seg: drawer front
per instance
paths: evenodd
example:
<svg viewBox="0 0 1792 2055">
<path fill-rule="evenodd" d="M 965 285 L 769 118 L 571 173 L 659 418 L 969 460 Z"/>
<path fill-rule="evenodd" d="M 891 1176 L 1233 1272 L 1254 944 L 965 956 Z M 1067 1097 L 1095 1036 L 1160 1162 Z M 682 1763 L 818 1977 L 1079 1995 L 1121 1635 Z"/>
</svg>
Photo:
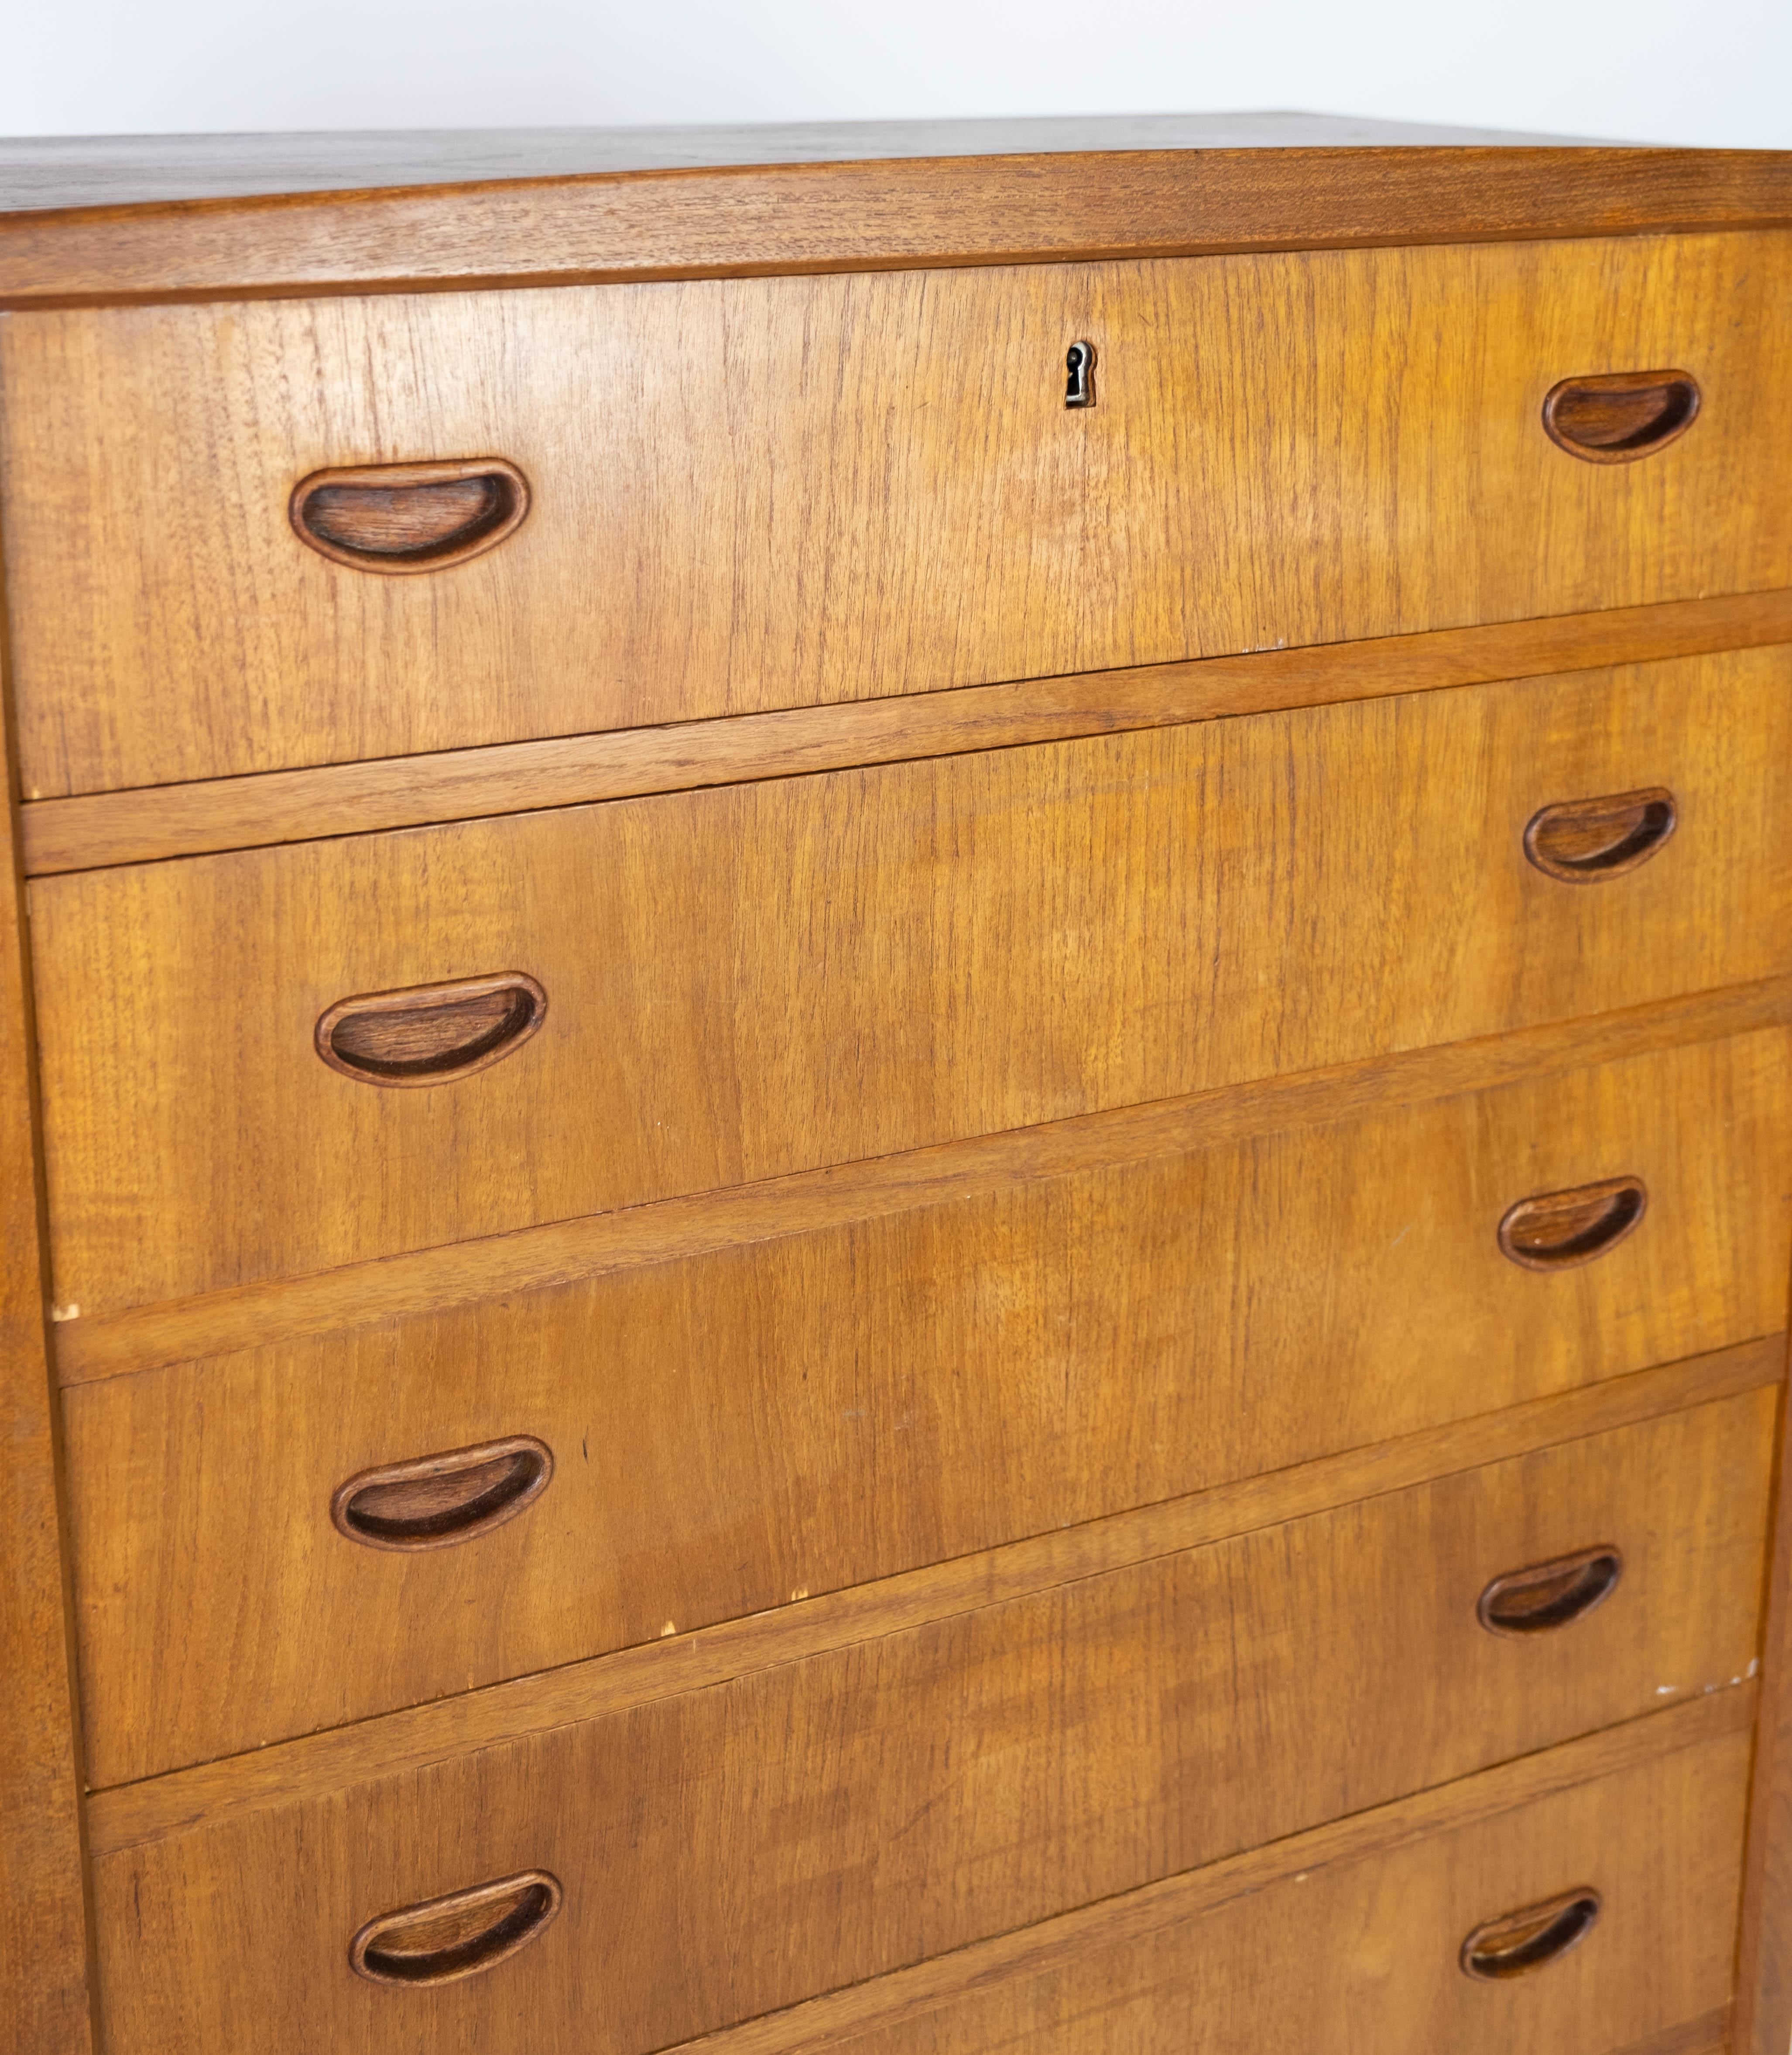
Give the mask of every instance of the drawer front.
<svg viewBox="0 0 1792 2055">
<path fill-rule="evenodd" d="M 1792 309 L 1792 237 L 1760 233 L 243 304 L 14 314 L 0 325 L 0 458 L 24 791 L 36 797 L 1792 585 L 1792 533 L 1778 514 L 1792 458 L 1792 397 L 1779 353 Z M 471 558 L 393 578 L 305 546 L 289 515 L 295 486 L 337 468 L 486 459 L 517 467 L 530 494 L 522 525 Z M 1545 431 L 1546 396 L 1566 378 L 1672 369 L 1696 378 L 1703 403 L 1689 432 L 1636 462 L 1581 462 Z M 1094 343 L 1096 405 L 1065 407 L 1067 346 Z"/>
<path fill-rule="evenodd" d="M 1186 728 L 40 880 L 31 889 L 57 1304 L 85 1315 L 1077 1114 L 1765 977 L 1782 969 L 1792 823 L 1792 652 L 1767 650 L 1192 725 Z M 321 1031 L 386 1035 L 392 1016 L 339 1011 L 345 1000 L 510 975 L 539 988 L 514 1017 L 540 1026 L 490 1057 L 493 995 L 441 1008 L 448 1069 L 408 1090 L 319 1058 Z M 1657 787 L 1672 791 L 1678 827 L 1621 875 L 1566 881 L 1526 859 L 1526 828 L 1542 808 Z"/>
<path fill-rule="evenodd" d="M 88 1771 L 108 1785 L 680 1631 L 1661 1363 L 1775 1332 L 1782 1318 L 1789 1240 L 1788 1035 L 1774 1029 L 1327 1126 L 1298 1129 L 589 1277 L 580 1282 L 68 1389 L 64 1401 Z M 1642 1224 L 1595 1259 L 1542 1271 L 1506 1260 L 1495 1229 L 1514 1201 L 1633 1176 L 1648 1193 Z M 365 1521 L 436 1517 L 428 1458 L 529 1438 L 553 1464 L 545 1490 L 519 1512 L 486 1494 L 527 1492 L 526 1450 L 506 1470 L 468 1472 L 463 1521 L 415 1548 Z M 353 1479 L 409 1465 L 395 1498 L 376 1480 L 333 1524 L 333 1505 Z"/>
<path fill-rule="evenodd" d="M 380 1777 L 377 1730 L 360 1730 L 356 1776 L 309 1801 L 262 1793 L 257 1807 L 97 1858 L 94 1872 L 108 2045 L 123 2054 L 252 2045 L 270 2055 L 327 2047 L 608 2051 L 635 2055 L 1317 1824 L 1741 1678 L 1755 1658 L 1775 1391 L 1768 1389 L 612 1714 Z M 378 1988 L 350 1971 L 349 1941 L 372 1919 L 471 1887 L 535 1871 L 558 1881 L 564 1908 L 525 1956 L 435 1990 Z M 1595 1546 L 1622 1555 L 1617 1588 L 1569 1625 L 1495 1635 L 1476 1616 L 1491 1580 Z"/>
<path fill-rule="evenodd" d="M 1749 1742 L 1737 1734 L 1367 1860 L 1313 1868 L 1141 1941 L 1097 1949 L 1047 1971 L 836 2044 L 854 2055 L 1231 2055 L 1278 2048 L 1333 2055 L 1721 2055 L 1726 2050 Z M 1458 1959 L 1463 1939 L 1496 1916 L 1548 1903 L 1590 1883 L 1602 1901 L 1586 1936 L 1529 1973 L 1492 1980 L 1464 1975 Z"/>
</svg>

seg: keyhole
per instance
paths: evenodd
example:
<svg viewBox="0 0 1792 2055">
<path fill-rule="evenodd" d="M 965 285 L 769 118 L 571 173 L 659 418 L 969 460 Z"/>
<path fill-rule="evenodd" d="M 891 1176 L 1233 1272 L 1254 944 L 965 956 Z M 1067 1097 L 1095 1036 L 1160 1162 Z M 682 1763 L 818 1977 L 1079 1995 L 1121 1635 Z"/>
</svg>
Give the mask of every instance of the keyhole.
<svg viewBox="0 0 1792 2055">
<path fill-rule="evenodd" d="M 1095 404 L 1094 373 L 1096 355 L 1094 345 L 1085 340 L 1072 343 L 1066 354 L 1067 376 L 1065 404 L 1067 408 L 1086 408 Z"/>
</svg>

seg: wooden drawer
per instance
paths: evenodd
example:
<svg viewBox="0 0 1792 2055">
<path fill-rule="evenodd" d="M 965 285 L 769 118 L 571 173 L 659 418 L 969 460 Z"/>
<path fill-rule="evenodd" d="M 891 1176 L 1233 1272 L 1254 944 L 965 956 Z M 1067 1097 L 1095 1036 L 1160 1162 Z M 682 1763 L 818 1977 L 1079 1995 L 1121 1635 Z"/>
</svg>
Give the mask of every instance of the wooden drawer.
<svg viewBox="0 0 1792 2055">
<path fill-rule="evenodd" d="M 586 1276 L 414 1314 L 298 1339 L 278 1300 L 258 1323 L 282 1338 L 219 1358 L 81 1384 L 63 1394 L 89 1775 L 107 1785 L 730 1618 L 1580 1386 L 1778 1331 L 1789 1249 L 1787 1034 L 1773 1029 L 1439 1101 L 1181 1147 L 1154 1130 L 1144 1158 L 941 1195 L 807 1233 L 758 1217 L 677 1260 L 594 1249 Z M 435 1529 L 430 1548 L 396 1549 L 332 1501 L 364 1473 L 522 1436 L 542 1443 L 554 1467 L 545 1493 L 503 1524 Z M 1495 1230 L 1515 1201 L 1624 1175 L 1648 1192 L 1642 1224 L 1597 1258 L 1538 1271 L 1506 1260 Z M 458 1498 L 525 1482 L 482 1467 Z M 439 1517 L 426 1478 L 407 1495 Z M 406 1518 L 404 1494 L 374 1517 Z"/>
<path fill-rule="evenodd" d="M 1792 396 L 1777 358 L 1792 293 L 1792 239 L 1739 233 L 293 302 L 84 309 L 11 315 L 0 327 L 0 456 L 23 791 L 34 797 L 1547 614 L 1792 585 L 1792 534 L 1779 515 L 1792 449 Z M 352 567 L 305 546 L 288 517 L 299 481 L 333 467 L 490 458 L 518 466 L 531 491 L 527 517 L 507 541 L 455 566 L 396 578 Z M 1545 433 L 1545 396 L 1566 377 L 1668 369 L 1693 375 L 1703 402 L 1690 432 L 1640 462 L 1580 462 Z M 1097 405 L 1065 408 L 1066 346 L 1095 345 Z"/>
<path fill-rule="evenodd" d="M 1191 1911 L 1145 1905 L 1069 1933 L 1016 1937 L 993 1988 L 979 1992 L 945 1965 L 899 1991 L 896 1978 L 856 1994 L 853 2013 L 900 2021 L 825 2042 L 767 2032 L 758 2048 L 835 2046 L 862 2055 L 1257 2055 L 1275 2047 L 1325 2055 L 1724 2055 L 1728 2026 L 1747 1737 L 1736 1734 L 1420 1839 L 1398 1812 L 1367 1816 L 1342 1860 L 1330 1860 L 1331 1839 L 1312 1836 L 1187 1880 Z M 1601 1903 L 1585 1937 L 1529 1972 L 1491 1979 L 1463 1974 L 1462 1943 L 1497 1914 L 1558 1903 L 1591 1885 Z M 745 2036 L 723 2037 L 713 2055 L 748 2055 Z M 1573 1931 L 1571 1910 L 1549 1940 Z"/>
<path fill-rule="evenodd" d="M 446 1756 L 426 1738 L 466 1717 L 467 1701 L 116 1792 L 93 1808 L 94 1879 L 108 2046 L 121 2055 L 254 2046 L 270 2055 L 322 2048 L 648 2051 L 1399 1797 L 1742 1679 L 1755 1657 L 1775 1391 L 1770 1388 L 746 1674 L 726 1683 L 569 1718 L 578 1678 L 506 1687 L 512 1728 Z M 350 1970 L 349 1942 L 371 1919 L 449 1893 L 534 1871 L 563 1888 L 564 1907 L 525 1957 L 437 1990 L 379 1987 Z M 1624 1573 L 1604 1602 L 1565 1625 L 1508 1636 L 1479 1623 L 1477 1601 L 1499 1575 L 1597 1546 L 1621 1552 Z M 1735 1805 L 1710 1829 L 1729 1859 Z M 612 1665 L 589 1668 L 597 1702 Z"/>
<path fill-rule="evenodd" d="M 1770 649 L 348 839 L 37 880 L 31 890 L 57 1301 L 85 1316 L 819 1166 L 1766 977 L 1782 968 L 1792 832 L 1792 653 Z M 540 1030 L 475 1073 L 396 1090 L 321 1061 L 317 1038 L 345 1000 L 501 974 L 526 974 L 546 996 Z M 1672 791 L 1679 826 L 1651 858 L 1622 874 L 1564 882 L 1526 860 L 1526 828 L 1542 807 L 1660 787 Z M 486 1016 L 443 1031 L 478 1051 Z"/>
</svg>

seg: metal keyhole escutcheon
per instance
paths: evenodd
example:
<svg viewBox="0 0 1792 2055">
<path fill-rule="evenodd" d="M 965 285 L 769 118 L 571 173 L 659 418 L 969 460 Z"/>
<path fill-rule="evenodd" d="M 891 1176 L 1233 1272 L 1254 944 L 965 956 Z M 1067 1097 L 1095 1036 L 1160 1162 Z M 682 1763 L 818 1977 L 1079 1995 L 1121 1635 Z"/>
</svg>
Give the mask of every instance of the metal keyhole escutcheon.
<svg viewBox="0 0 1792 2055">
<path fill-rule="evenodd" d="M 1095 404 L 1094 373 L 1096 355 L 1094 345 L 1085 340 L 1072 343 L 1066 354 L 1067 374 L 1065 404 L 1067 408 L 1087 408 Z"/>
</svg>

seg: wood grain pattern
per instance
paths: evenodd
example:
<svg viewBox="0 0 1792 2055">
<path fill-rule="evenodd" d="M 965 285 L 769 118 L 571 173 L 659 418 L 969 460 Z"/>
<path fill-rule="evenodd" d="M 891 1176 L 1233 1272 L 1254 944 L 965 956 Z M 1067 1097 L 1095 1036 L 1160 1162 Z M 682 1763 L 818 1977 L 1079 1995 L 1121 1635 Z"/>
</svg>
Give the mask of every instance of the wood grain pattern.
<svg viewBox="0 0 1792 2055">
<path fill-rule="evenodd" d="M 1408 697 L 869 771 L 33 882 L 57 1302 L 86 1315 L 1076 1114 L 1759 979 L 1783 965 L 1781 909 L 1792 889 L 1792 657 L 1768 651 Z M 545 1022 L 522 1051 L 462 1084 L 388 1092 L 335 1075 L 312 1049 L 317 1019 L 345 996 L 513 970 L 536 976 L 549 996 Z M 1591 892 L 1541 876 L 1523 855 L 1523 825 L 1550 799 L 1660 783 L 1676 791 L 1683 826 L 1660 859 Z"/>
<path fill-rule="evenodd" d="M 1788 1442 L 1792 1437 L 1792 1410 L 1782 1397 L 1767 1587 L 1762 1627 L 1762 1674 L 1752 1772 L 1743 1908 L 1739 1935 L 1734 2045 L 1735 2055 L 1783 2055 L 1792 2035 L 1792 1491 L 1789 1491 Z"/>
<path fill-rule="evenodd" d="M 1633 462 L 1654 454 L 1691 428 L 1699 414 L 1703 396 L 1697 380 L 1684 372 L 1632 370 L 1562 380 L 1546 397 L 1542 412 L 1546 430 L 1558 446 L 1586 461 L 1605 463 Z"/>
<path fill-rule="evenodd" d="M 1782 590 L 1218 658 L 695 722 L 33 802 L 20 811 L 25 870 L 33 875 L 653 794 L 1361 698 L 1792 641 L 1792 592 Z"/>
<path fill-rule="evenodd" d="M 0 222 L 0 305 L 25 306 L 82 301 L 552 283 L 583 280 L 1077 260 L 1100 257 L 1754 227 L 1792 222 L 1792 172 L 1786 152 L 1624 148 L 1113 149 L 956 161 L 949 140 L 931 160 L 679 171 L 391 191 L 9 215 Z"/>
<path fill-rule="evenodd" d="M 72 1674 L 73 1647 L 59 1504 L 57 1436 L 47 1342 L 30 1000 L 10 763 L 6 791 L 0 791 L 0 2040 L 22 2055 L 89 2055 L 89 1939 L 79 1795 L 81 1776 Z M 5 617 L 0 609 L 0 653 L 3 653 Z"/>
<path fill-rule="evenodd" d="M 396 992 L 359 995 L 338 1001 L 318 1017 L 313 1045 L 325 1064 L 353 1080 L 388 1088 L 428 1087 L 471 1076 L 522 1047 L 545 1018 L 546 996 L 537 982 L 522 972 L 408 988 Z"/>
<path fill-rule="evenodd" d="M 1719 1749 L 1747 1726 L 1755 1694 L 1749 1687 L 1717 1694 L 1514 1762 L 1086 1907 L 684 2045 L 679 2055 L 800 2055 L 920 2019 L 920 2016 L 1040 1975 L 1075 1969 L 1084 1958 L 1165 1946 L 1168 1931 L 1281 1884 L 1310 1883 L 1333 1867 L 1350 1866 L 1357 1891 L 1379 1864 L 1402 1856 L 1432 1836 L 1473 1830 L 1524 1808 L 1555 1805 L 1610 1777 L 1629 1781 L 1683 1750 Z M 1623 2055 L 1715 2055 L 1725 2046 L 1726 2007 L 1625 2049 Z"/>
<path fill-rule="evenodd" d="M 1778 1030 L 1318 1127 L 1284 1129 L 1117 1169 L 1097 1169 L 483 1301 L 298 1341 L 275 1314 L 262 1346 L 219 1359 L 79 1386 L 65 1395 L 91 1781 L 107 1785 L 681 1631 L 1378 1442 L 1471 1418 L 1776 1330 L 1792 1244 L 1789 1037 Z M 329 1523 L 344 1480 L 379 1466 L 523 1433 L 554 1451 L 553 1486 L 525 1518 L 427 1561 L 350 1546 Z M 1529 1274 L 1503 1260 L 1495 1231 L 1513 1194 L 1615 1163 L 1645 1173 L 1653 1195 L 1648 1220 L 1618 1249 L 1561 1275 Z"/>
<path fill-rule="evenodd" d="M 1658 854 L 1677 826 L 1677 802 L 1665 787 L 1653 787 L 1638 791 L 1565 803 L 1542 809 L 1527 826 L 1524 843 L 1528 858 L 1547 874 L 1566 882 L 1597 883 L 1621 874 Z"/>
<path fill-rule="evenodd" d="M 514 467 L 497 459 L 341 467 L 318 471 L 296 485 L 289 504 L 289 519 L 298 538 L 333 562 L 352 569 L 392 574 L 419 574 L 443 570 L 502 543 L 526 518 L 530 499 L 527 482 Z"/>
<path fill-rule="evenodd" d="M 531 2046 L 644 2051 L 998 1933 L 1644 1712 L 1669 1692 L 1739 1682 L 1754 1658 L 1775 1394 L 1769 1391 L 1423 1486 L 598 1722 L 549 1733 L 282 1812 L 255 1813 L 95 1862 L 108 2045 L 124 2051 L 254 2043 L 265 2050 L 368 2047 L 391 2017 L 342 1963 L 346 1939 L 373 1915 L 494 1877 L 544 1868 L 565 1885 L 564 1909 L 528 1957 Z M 1487 1635 L 1475 1619 L 1475 1597 L 1494 1570 L 1565 1552 L 1593 1534 L 1617 1540 L 1629 1566 L 1620 1594 L 1570 1630 L 1522 1643 Z M 497 1972 L 420 1996 L 415 2031 L 441 2053 L 489 2045 L 515 2001 Z"/>
<path fill-rule="evenodd" d="M 1530 1195 L 1510 1207 L 1500 1221 L 1497 1238 L 1502 1252 L 1522 1268 L 1552 1272 L 1603 1257 L 1641 1224 L 1648 1207 L 1648 1181 L 1632 1173 L 1586 1185 Z"/>
<path fill-rule="evenodd" d="M 1792 235 L 1755 234 L 779 280 L 46 314 L 0 322 L 0 500 L 14 517 L 15 650 L 24 791 L 37 798 L 1752 590 L 1792 586 L 1792 534 L 1773 515 L 1792 409 L 1782 361 L 1792 292 Z M 384 579 L 326 562 L 293 535 L 286 509 L 295 483 L 320 468 L 490 457 L 519 465 L 534 492 L 529 521 L 500 548 L 441 574 Z M 1617 467 L 1576 463 L 1544 433 L 1542 398 L 1562 376 L 1667 363 L 1694 371 L 1708 396 L 1695 430 L 1656 459 Z M 1101 351 L 1101 404 L 1064 408 L 1063 353 L 1080 337 Z"/>
<path fill-rule="evenodd" d="M 991 1196 L 1014 1186 L 1249 1140 L 1279 1129 L 1350 1122 L 1387 1110 L 1548 1077 L 1677 1047 L 1792 1024 L 1792 979 L 1776 978 L 1476 1040 L 1407 1051 L 889 1156 L 282 1280 L 96 1316 L 60 1308 L 53 1349 L 61 1382 L 74 1385 L 261 1346 L 270 1330 L 293 1340 L 567 1284 L 649 1264 L 672 1261 L 944 1203 Z"/>
<path fill-rule="evenodd" d="M 1185 1916 L 1142 1933 L 1118 1932 L 1050 1961 L 1045 1943 L 1054 1923 L 1033 1931 L 1031 1956 L 960 1990 L 897 1992 L 903 1974 L 690 2045 L 707 2055 L 794 2055 L 845 2045 L 859 2055 L 1049 2055 L 1094 2045 L 1133 2055 L 1176 2049 L 1200 2055 L 1254 2055 L 1266 2042 L 1321 2051 L 1390 2050 L 1392 2055 L 1572 2049 L 1579 2055 L 1620 2046 L 1623 2055 L 1720 2055 L 1727 2046 L 1723 1916 L 1735 1903 L 1734 1854 L 1721 1830 L 1733 1816 L 1739 1742 L 1727 1737 L 1423 1840 L 1326 1861 L 1328 1829 L 1280 1845 L 1280 1874 L 1260 1882 L 1264 1858 L 1243 1857 L 1228 1897 L 1217 1865 L 1188 1877 Z M 1578 1860 L 1589 1872 L 1623 1882 L 1598 1953 L 1566 1975 L 1497 1994 L 1470 1987 L 1455 1970 L 1449 1945 L 1471 1907 L 1493 1902 Z M 828 2033 L 823 2007 L 872 2019 L 862 2034 Z M 1652 1948 L 1630 1949 L 1644 1921 L 1659 1922 Z M 950 1961 L 931 1969 L 936 1987 L 969 1966 Z M 1649 2033 L 1652 2021 L 1678 2014 L 1676 2025 Z"/>
<path fill-rule="evenodd" d="M 424 1769 L 489 1748 L 880 1639 L 891 1635 L 1392 1491 L 1759 1390 L 1777 1380 L 1784 1363 L 1784 1337 L 1776 1337 L 1384 1442 L 831 1594 L 802 1599 L 770 1612 L 642 1643 L 627 1650 L 98 1793 L 88 1805 L 90 1844 L 95 1856 L 114 1853 L 206 1825 L 313 1800 L 337 1789 Z"/>
</svg>

